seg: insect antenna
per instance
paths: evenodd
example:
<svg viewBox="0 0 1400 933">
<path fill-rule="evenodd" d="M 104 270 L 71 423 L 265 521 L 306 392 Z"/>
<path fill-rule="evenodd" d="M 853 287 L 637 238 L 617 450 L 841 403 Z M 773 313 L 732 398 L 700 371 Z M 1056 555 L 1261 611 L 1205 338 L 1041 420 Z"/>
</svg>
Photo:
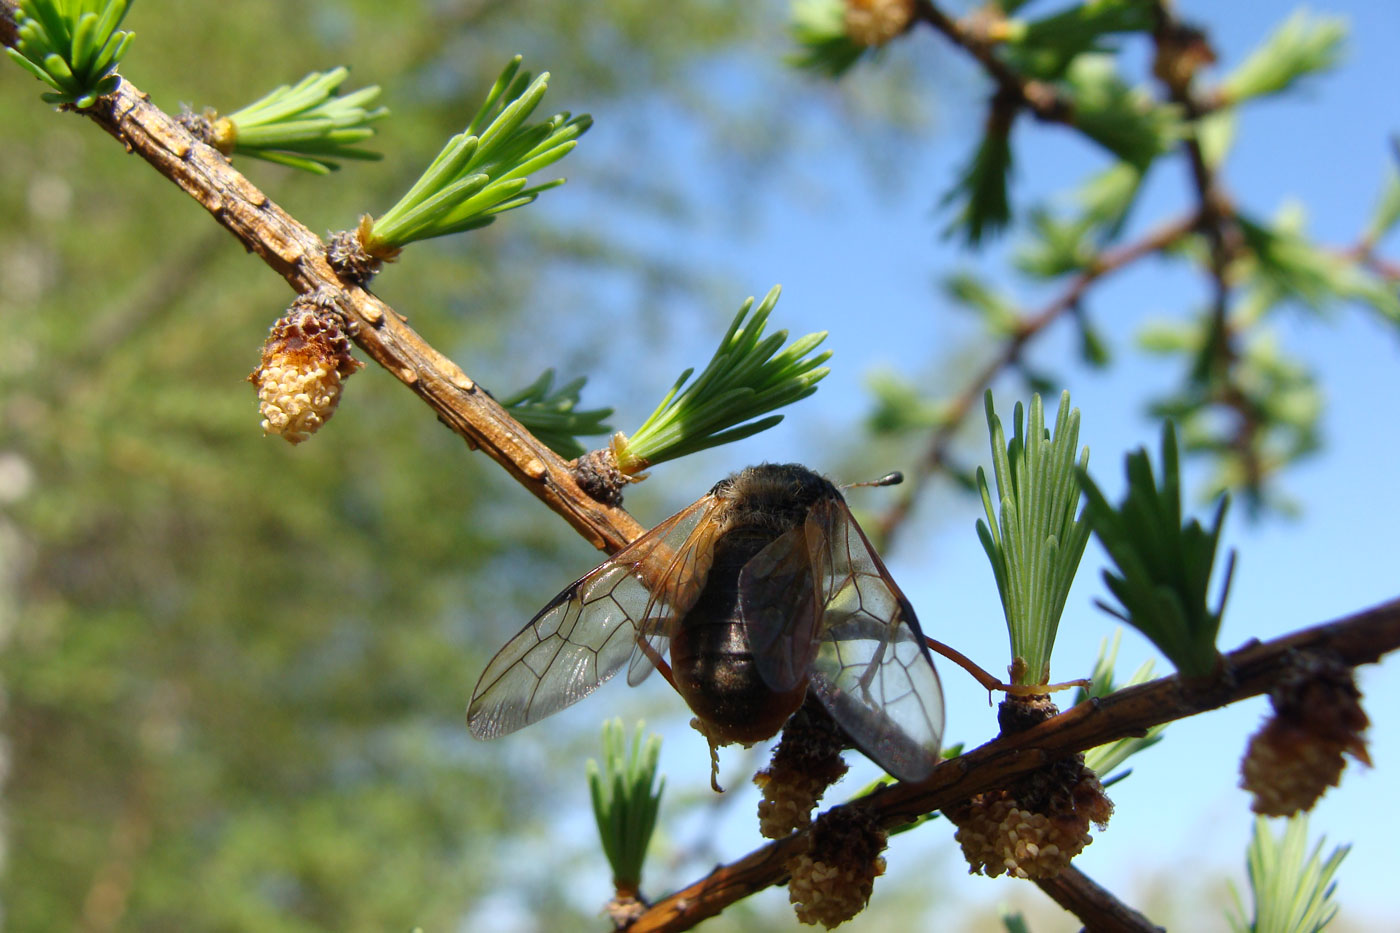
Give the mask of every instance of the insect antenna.
<svg viewBox="0 0 1400 933">
<path fill-rule="evenodd" d="M 860 487 L 880 487 L 897 485 L 903 482 L 904 476 L 902 472 L 898 471 L 893 471 L 875 480 L 844 484 L 839 488 L 846 489 Z"/>
</svg>

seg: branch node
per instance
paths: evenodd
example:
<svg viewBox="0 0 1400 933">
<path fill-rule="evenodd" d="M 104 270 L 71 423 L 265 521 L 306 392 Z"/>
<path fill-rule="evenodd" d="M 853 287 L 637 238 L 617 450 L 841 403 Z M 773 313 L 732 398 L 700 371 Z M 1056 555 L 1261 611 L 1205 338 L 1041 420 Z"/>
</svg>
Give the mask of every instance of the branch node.
<svg viewBox="0 0 1400 933">
<path fill-rule="evenodd" d="M 327 260 L 335 271 L 348 282 L 362 286 L 368 283 L 381 269 L 384 262 L 392 261 L 397 257 L 399 249 L 376 254 L 364 246 L 366 236 L 372 224 L 372 218 L 367 214 L 362 217 L 356 230 L 341 231 L 331 235 L 326 252 Z"/>
<path fill-rule="evenodd" d="M 616 455 L 610 446 L 590 451 L 577 459 L 572 468 L 573 478 L 582 490 L 595 500 L 609 506 L 621 506 L 623 499 L 622 491 L 632 479 L 621 472 L 618 467 Z"/>
</svg>

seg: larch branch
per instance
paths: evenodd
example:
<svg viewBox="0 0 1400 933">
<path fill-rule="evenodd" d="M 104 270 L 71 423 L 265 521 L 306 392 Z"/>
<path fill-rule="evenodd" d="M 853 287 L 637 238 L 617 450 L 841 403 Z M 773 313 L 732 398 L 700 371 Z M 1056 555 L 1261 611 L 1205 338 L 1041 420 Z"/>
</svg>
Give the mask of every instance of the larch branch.
<svg viewBox="0 0 1400 933">
<path fill-rule="evenodd" d="M 962 802 L 976 794 L 1007 786 L 1013 779 L 1053 761 L 1124 737 L 1139 736 L 1153 726 L 1216 709 L 1237 701 L 1265 693 L 1294 668 L 1294 656 L 1301 651 L 1331 654 L 1351 666 L 1374 662 L 1400 647 L 1400 598 L 1351 615 L 1267 642 L 1252 642 L 1227 655 L 1213 674 L 1193 679 L 1170 676 L 1080 704 L 1030 730 L 999 738 L 937 766 L 924 782 L 890 784 L 858 800 L 859 805 L 873 811 L 882 825 L 892 829 L 927 813 Z M 764 846 L 651 905 L 628 930 L 633 933 L 685 930 L 722 910 L 731 903 L 786 880 L 788 860 L 806 849 L 805 830 Z"/>
<path fill-rule="evenodd" d="M 575 482 L 568 464 L 522 426 L 478 384 L 407 325 L 407 319 L 365 289 L 341 280 L 327 261 L 323 241 L 259 190 L 218 152 L 195 138 L 124 78 L 119 89 L 81 112 L 198 202 L 248 249 L 283 277 L 296 293 L 322 292 L 353 322 L 353 340 L 367 355 L 412 390 L 435 411 L 439 419 L 474 448 L 483 451 L 599 549 L 613 553 L 640 535 L 644 528 L 623 509 L 606 506 L 589 497 Z M 12 0 L 0 0 L 0 19 L 13 16 Z"/>
<path fill-rule="evenodd" d="M 300 294 L 320 291 L 356 325 L 354 339 L 363 351 L 423 399 L 450 429 L 484 452 L 598 548 L 615 552 L 644 530 L 626 511 L 597 503 L 578 487 L 567 463 L 540 442 L 467 375 L 408 326 L 405 318 L 365 289 L 342 281 L 327 262 L 322 240 L 268 198 L 214 150 L 198 141 L 125 79 L 116 91 L 82 112 L 188 194 Z M 1052 760 L 1270 690 L 1296 651 L 1329 651 L 1351 665 L 1373 662 L 1400 646 L 1399 600 L 1270 642 L 1249 644 L 1227 656 L 1215 675 L 1188 681 L 1172 676 L 1081 704 L 1029 731 L 997 739 L 937 767 L 927 781 L 883 787 L 862 800 L 890 828 L 999 786 Z M 937 431 L 923 465 L 926 473 L 942 464 L 952 433 L 996 374 L 1018 359 L 1027 341 L 1076 305 L 1095 281 L 1200 229 L 1229 223 L 1232 210 L 1201 157 L 1187 145 L 1200 200 L 1200 211 L 1160 228 L 1139 242 L 1106 253 L 1042 310 L 1031 316 L 960 397 L 953 416 Z M 743 897 L 786 879 L 788 860 L 807 845 L 800 832 L 763 847 L 654 904 L 629 928 L 635 932 L 686 929 Z M 978 59 L 1004 93 L 1011 93 L 1041 119 L 1072 124 L 1072 111 L 1053 87 L 1022 78 L 997 58 L 990 45 L 925 1 L 920 7 L 923 18 Z M 1117 915 L 1124 929 L 1146 929 L 1112 897 L 1071 868 L 1049 891 L 1091 926 Z M 0 0 L 0 44 L 14 44 L 14 0 Z M 1219 282 L 1230 244 L 1207 229 Z M 911 502 L 885 521 L 887 535 L 901 521 Z"/>
</svg>

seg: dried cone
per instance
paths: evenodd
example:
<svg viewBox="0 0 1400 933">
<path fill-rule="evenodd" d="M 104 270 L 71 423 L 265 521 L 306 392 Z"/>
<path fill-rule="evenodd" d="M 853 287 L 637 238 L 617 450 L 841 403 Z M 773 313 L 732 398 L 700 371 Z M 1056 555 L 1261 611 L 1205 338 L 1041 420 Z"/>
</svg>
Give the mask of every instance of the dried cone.
<svg viewBox="0 0 1400 933">
<path fill-rule="evenodd" d="M 907 29 L 912 21 L 915 10 L 915 0 L 846 0 L 844 18 L 844 29 L 848 38 L 857 45 L 870 47 L 883 45 L 899 35 Z"/>
<path fill-rule="evenodd" d="M 293 445 L 304 441 L 331 417 L 340 399 L 343 380 L 364 365 L 351 356 L 343 319 L 338 312 L 323 307 L 315 299 L 303 296 L 293 303 L 286 314 L 275 322 L 263 347 L 261 363 L 247 378 L 257 387 L 263 429 L 266 434 L 278 434 Z"/>
<path fill-rule="evenodd" d="M 943 811 L 959 828 L 955 835 L 973 872 L 995 877 L 1005 873 L 1024 879 L 1055 878 L 1092 840 L 1088 830 L 1091 822 L 1103 831 L 1112 813 L 1112 804 L 1094 772 L 1085 766 L 1082 754 L 1060 760 L 1018 779 L 1011 787 L 980 794 L 960 806 Z M 1009 697 L 1001 706 L 1002 734 L 1020 731 L 1056 713 L 1047 697 Z"/>
<path fill-rule="evenodd" d="M 1337 659 L 1302 653 L 1294 661 L 1293 669 L 1270 694 L 1275 715 L 1251 738 L 1242 765 L 1242 787 L 1253 794 L 1252 810 L 1267 816 L 1288 816 L 1311 809 L 1328 787 L 1337 785 L 1345 765 L 1344 752 L 1369 765 L 1363 733 L 1368 724 L 1351 669 Z"/>
<path fill-rule="evenodd" d="M 820 923 L 830 929 L 852 918 L 863 909 L 869 901 L 875 877 L 885 872 L 885 861 L 880 855 L 887 843 L 887 834 L 878 826 L 870 812 L 859 807 L 849 806 L 822 814 L 811 829 L 808 850 L 789 861 L 789 897 L 799 921 L 808 924 Z"/>
<path fill-rule="evenodd" d="M 785 725 L 780 742 L 774 750 L 769 767 L 755 775 L 754 780 L 764 795 L 757 808 L 761 835 L 771 839 L 782 838 L 811 824 L 811 814 L 826 789 L 842 777 L 848 768 L 840 755 L 846 746 L 844 735 L 825 709 L 810 696 Z"/>
</svg>

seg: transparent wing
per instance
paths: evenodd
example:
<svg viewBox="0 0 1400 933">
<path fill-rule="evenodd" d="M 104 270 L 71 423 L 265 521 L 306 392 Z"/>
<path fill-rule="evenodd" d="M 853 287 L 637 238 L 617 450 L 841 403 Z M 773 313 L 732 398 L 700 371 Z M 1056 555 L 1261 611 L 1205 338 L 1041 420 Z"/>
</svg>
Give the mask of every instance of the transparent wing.
<svg viewBox="0 0 1400 933">
<path fill-rule="evenodd" d="M 810 511 L 805 528 L 812 565 L 823 601 L 820 642 L 812 667 L 811 689 L 864 753 L 896 778 L 913 781 L 924 779 L 937 763 L 944 723 L 943 697 L 940 683 L 911 605 L 905 598 L 841 500 L 823 500 Z"/>
<path fill-rule="evenodd" d="M 715 523 L 707 520 L 715 503 L 707 496 L 711 508 L 702 510 L 693 521 L 679 523 L 666 537 L 682 542 L 657 553 L 655 558 L 648 558 L 648 563 L 664 569 L 654 577 L 650 588 L 651 600 L 637 622 L 638 634 L 630 660 L 627 679 L 630 686 L 639 685 L 668 653 L 670 640 L 680 620 L 694 605 L 707 580 L 713 562 L 714 544 L 718 529 Z"/>
<path fill-rule="evenodd" d="M 491 660 L 476 686 L 468 711 L 468 726 L 477 738 L 487 739 L 513 732 L 582 699 L 615 674 L 627 661 L 642 630 L 666 630 L 671 617 L 684 614 L 700 589 L 692 581 L 675 579 L 671 572 L 691 535 L 716 502 L 708 495 L 655 527 L 557 595 Z"/>
<path fill-rule="evenodd" d="M 628 664 L 627 682 L 629 686 L 638 686 L 655 670 L 657 660 L 664 658 L 669 650 L 669 638 L 656 632 L 639 636 L 635 641 Z"/>
<path fill-rule="evenodd" d="M 744 565 L 739 578 L 739 605 L 756 667 L 767 686 L 780 693 L 795 689 L 808 677 L 819 643 L 818 623 L 823 599 L 818 591 L 805 525 L 799 525 L 770 542 Z"/>
</svg>

